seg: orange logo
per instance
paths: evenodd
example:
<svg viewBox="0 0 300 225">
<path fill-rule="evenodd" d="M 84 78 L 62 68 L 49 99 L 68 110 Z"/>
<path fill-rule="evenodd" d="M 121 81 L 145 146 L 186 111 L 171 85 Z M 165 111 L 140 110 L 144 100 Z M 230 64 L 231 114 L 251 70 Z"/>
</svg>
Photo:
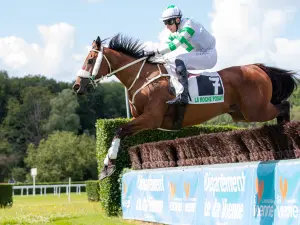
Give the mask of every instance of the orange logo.
<svg viewBox="0 0 300 225">
<path fill-rule="evenodd" d="M 257 180 L 259 179 L 257 177 L 256 182 L 256 190 L 258 197 L 258 203 L 260 203 L 260 201 L 261 201 L 264 189 L 264 183 L 263 179 L 262 181 Z"/>
<path fill-rule="evenodd" d="M 170 189 L 171 197 L 172 199 L 175 195 L 176 189 L 176 185 L 171 182 L 170 183 Z"/>
<path fill-rule="evenodd" d="M 188 183 L 184 182 L 184 189 L 186 197 L 186 199 L 188 199 L 190 192 L 190 183 Z"/>
<path fill-rule="evenodd" d="M 281 176 L 280 178 L 280 192 L 282 197 L 282 201 L 283 203 L 285 199 L 287 194 L 288 188 L 288 182 L 285 178 L 283 183 L 282 178 Z"/>
<path fill-rule="evenodd" d="M 123 189 L 124 195 L 126 195 L 127 189 L 127 185 L 124 181 L 123 185 Z"/>
</svg>

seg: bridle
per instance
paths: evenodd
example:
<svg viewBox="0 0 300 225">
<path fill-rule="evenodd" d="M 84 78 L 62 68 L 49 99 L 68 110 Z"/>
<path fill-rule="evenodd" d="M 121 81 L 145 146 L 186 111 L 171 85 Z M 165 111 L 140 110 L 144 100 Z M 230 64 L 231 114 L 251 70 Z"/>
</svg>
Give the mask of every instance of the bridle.
<svg viewBox="0 0 300 225">
<path fill-rule="evenodd" d="M 123 66 L 116 70 L 112 71 L 112 68 L 110 63 L 106 56 L 105 56 L 103 51 L 103 47 L 102 45 L 100 50 L 92 49 L 89 51 L 93 51 L 98 53 L 98 55 L 93 69 L 92 74 L 89 72 L 82 69 L 78 70 L 77 76 L 83 78 L 88 78 L 92 84 L 94 88 L 97 87 L 97 83 L 99 83 L 105 78 L 107 78 L 122 70 L 123 70 L 141 61 L 144 61 L 141 66 L 133 82 L 129 88 L 128 87 L 127 91 L 130 91 L 140 76 L 140 74 L 148 57 L 143 57 Z M 170 75 L 168 74 L 162 74 L 159 65 L 157 65 L 159 71 L 159 75 L 149 80 L 136 90 L 132 97 L 132 98 L 131 102 L 129 99 L 129 101 L 136 111 L 138 115 L 137 110 L 134 104 L 135 97 L 137 93 L 141 91 L 142 89 L 155 80 L 162 77 L 170 77 Z M 107 74 L 102 76 L 101 78 L 95 79 L 99 71 L 103 58 L 103 56 L 106 61 L 108 65 L 110 72 Z"/>
<path fill-rule="evenodd" d="M 81 69 L 78 71 L 77 76 L 83 78 L 89 78 L 94 88 L 97 87 L 98 83 L 99 83 L 104 79 L 109 77 L 120 71 L 133 65 L 139 62 L 144 60 L 144 61 L 141 68 L 143 67 L 147 57 L 143 57 L 128 64 L 114 71 L 112 71 L 112 68 L 110 63 L 106 56 L 104 55 L 103 51 L 103 47 L 102 45 L 100 50 L 92 49 L 89 51 L 93 51 L 98 53 L 95 64 L 93 69 L 92 74 L 89 72 L 85 70 Z M 95 79 L 99 71 L 103 58 L 103 56 L 106 61 L 108 65 L 109 69 L 110 72 L 107 74 L 100 77 L 102 78 Z M 140 70 L 138 75 L 131 86 L 128 90 L 132 89 L 131 88 L 134 84 L 136 80 L 139 76 L 141 69 Z"/>
</svg>

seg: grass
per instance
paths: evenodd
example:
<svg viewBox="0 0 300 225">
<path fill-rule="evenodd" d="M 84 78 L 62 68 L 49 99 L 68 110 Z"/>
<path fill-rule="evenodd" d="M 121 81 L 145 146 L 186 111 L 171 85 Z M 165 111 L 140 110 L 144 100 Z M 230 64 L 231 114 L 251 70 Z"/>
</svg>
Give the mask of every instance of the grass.
<svg viewBox="0 0 300 225">
<path fill-rule="evenodd" d="M 88 202 L 87 200 L 86 193 L 82 193 L 81 195 L 71 194 L 71 201 L 69 203 L 67 194 L 61 194 L 60 197 L 49 194 L 45 196 L 14 196 L 13 208 L 4 209 L 0 209 L 0 224 L 39 224 L 72 225 L 87 224 L 91 225 L 95 224 L 112 225 L 147 224 L 143 222 L 123 220 L 122 218 L 114 217 L 106 217 L 99 202 Z"/>
</svg>

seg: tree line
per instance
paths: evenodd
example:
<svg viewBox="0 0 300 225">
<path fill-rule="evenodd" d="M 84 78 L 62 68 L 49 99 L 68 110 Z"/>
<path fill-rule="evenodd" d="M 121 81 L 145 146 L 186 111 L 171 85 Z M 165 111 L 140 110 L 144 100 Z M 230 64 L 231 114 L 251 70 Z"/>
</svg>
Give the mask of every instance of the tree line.
<svg viewBox="0 0 300 225">
<path fill-rule="evenodd" d="M 6 71 L 0 71 L 0 182 L 6 181 L 12 177 L 16 180 L 21 181 L 30 180 L 30 168 L 35 167 L 39 167 L 37 180 L 42 181 L 60 181 L 71 176 L 73 180 L 97 179 L 97 175 L 95 151 L 95 123 L 98 118 L 107 118 L 126 117 L 126 109 L 124 88 L 121 83 L 115 82 L 105 83 L 101 84 L 87 95 L 77 96 L 72 90 L 73 83 L 61 82 L 38 75 L 29 75 L 21 78 L 17 77 L 10 77 Z"/>
<path fill-rule="evenodd" d="M 92 89 L 87 95 L 77 96 L 72 90 L 73 83 L 61 82 L 38 75 L 28 75 L 24 77 L 10 77 L 6 71 L 0 71 L 0 182 L 5 182 L 12 177 L 16 180 L 22 182 L 31 180 L 30 173 L 30 168 L 37 167 L 38 171 L 37 181 L 49 182 L 54 181 L 63 181 L 70 177 L 78 181 L 90 179 L 97 179 L 97 168 L 95 148 L 95 121 L 100 118 L 111 118 L 126 117 L 126 108 L 124 86 L 118 82 L 101 83 L 96 89 Z M 207 122 L 204 124 L 228 124 L 245 127 L 257 126 L 261 124 L 233 123 L 230 116 L 222 115 Z M 291 97 L 293 120 L 300 120 L 300 87 Z"/>
</svg>

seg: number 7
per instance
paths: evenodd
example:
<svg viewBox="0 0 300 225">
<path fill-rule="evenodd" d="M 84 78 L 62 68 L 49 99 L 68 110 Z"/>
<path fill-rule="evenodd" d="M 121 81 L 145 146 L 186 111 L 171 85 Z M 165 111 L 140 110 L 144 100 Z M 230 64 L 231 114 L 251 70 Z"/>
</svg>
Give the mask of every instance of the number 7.
<svg viewBox="0 0 300 225">
<path fill-rule="evenodd" d="M 219 77 L 209 77 L 209 80 L 215 82 L 213 83 L 214 89 L 214 94 L 217 95 L 218 95 L 218 87 L 220 87 L 221 86 L 219 80 L 220 80 Z"/>
</svg>

